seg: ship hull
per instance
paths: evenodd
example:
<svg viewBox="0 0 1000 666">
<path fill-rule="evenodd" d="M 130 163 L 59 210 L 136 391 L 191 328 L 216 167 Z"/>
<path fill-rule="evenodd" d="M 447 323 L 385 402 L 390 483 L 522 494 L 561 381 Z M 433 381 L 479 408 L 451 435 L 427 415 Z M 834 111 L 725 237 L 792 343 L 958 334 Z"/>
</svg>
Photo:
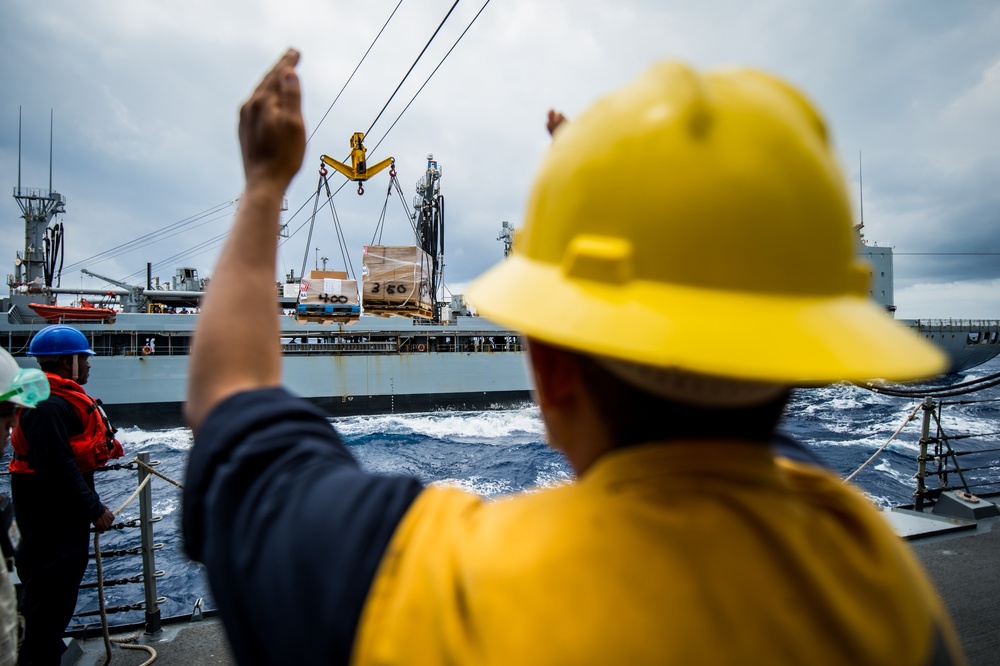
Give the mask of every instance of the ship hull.
<svg viewBox="0 0 1000 666">
<path fill-rule="evenodd" d="M 290 391 L 307 399 L 333 416 L 426 411 L 445 409 L 483 409 L 513 406 L 530 400 L 530 389 L 523 351 L 480 352 L 436 352 L 349 356 L 318 353 L 314 355 L 286 355 L 283 360 L 283 383 Z M 181 410 L 186 390 L 188 356 L 131 356 L 93 357 L 88 392 L 101 399 L 110 418 L 117 427 L 165 428 L 182 426 Z"/>
<path fill-rule="evenodd" d="M 919 335 L 937 346 L 947 354 L 950 363 L 948 373 L 960 373 L 988 362 L 1000 353 L 1000 321 L 996 320 L 898 320 L 903 324 L 908 326 Z"/>
<path fill-rule="evenodd" d="M 514 406 L 530 400 L 531 388 L 523 343 L 517 334 L 479 317 L 457 317 L 439 325 L 398 317 L 364 317 L 353 323 L 318 324 L 281 316 L 282 383 L 294 393 L 307 399 L 334 416 L 458 409 L 481 409 Z M 116 427 L 166 428 L 183 426 L 182 407 L 187 388 L 189 353 L 196 316 L 179 314 L 120 313 L 114 322 L 77 324 L 95 350 L 86 391 L 101 400 Z M 22 366 L 35 367 L 35 361 L 25 355 L 29 340 L 46 322 L 12 322 L 10 317 L 0 328 L 0 338 Z"/>
<path fill-rule="evenodd" d="M 445 323 L 434 325 L 403 318 L 363 317 L 359 322 L 326 324 L 304 323 L 283 315 L 281 328 L 283 356 L 283 385 L 335 416 L 394 413 L 451 409 L 481 409 L 514 406 L 531 399 L 531 386 L 523 342 L 518 334 L 478 317 L 457 317 Z M 101 400 L 117 427 L 167 428 L 183 426 L 181 411 L 187 387 L 189 352 L 196 316 L 179 314 L 119 314 L 114 322 L 77 324 L 98 354 L 93 357 L 88 392 Z M 900 320 L 949 354 L 951 373 L 962 372 L 993 359 L 1000 351 L 1000 321 L 956 321 Z M 36 365 L 25 353 L 30 337 L 44 326 L 45 322 L 20 323 L 9 319 L 0 325 L 4 345 L 26 368 Z"/>
<path fill-rule="evenodd" d="M 459 411 L 502 409 L 526 405 L 531 399 L 530 390 L 474 393 L 427 393 L 391 396 L 379 396 L 315 397 L 307 399 L 332 417 L 454 410 Z M 183 426 L 182 408 L 184 402 L 158 402 L 154 403 L 121 403 L 107 406 L 108 419 L 118 427 L 139 427 L 147 430 L 168 429 Z"/>
</svg>

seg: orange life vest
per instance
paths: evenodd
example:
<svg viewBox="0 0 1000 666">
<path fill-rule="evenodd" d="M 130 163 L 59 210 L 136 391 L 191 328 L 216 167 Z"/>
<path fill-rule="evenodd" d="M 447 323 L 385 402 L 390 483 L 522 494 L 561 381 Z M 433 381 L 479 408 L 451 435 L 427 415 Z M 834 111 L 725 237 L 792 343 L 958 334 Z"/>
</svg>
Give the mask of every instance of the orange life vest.
<svg viewBox="0 0 1000 666">
<path fill-rule="evenodd" d="M 124 453 L 122 445 L 114 436 L 115 430 L 111 425 L 99 401 L 92 398 L 86 394 L 82 386 L 75 382 L 50 373 L 46 373 L 51 389 L 51 395 L 65 399 L 72 407 L 83 425 L 83 432 L 71 438 L 69 442 L 74 454 L 78 468 L 83 472 L 91 471 L 106 464 L 108 460 L 121 457 Z M 34 473 L 35 469 L 31 465 L 30 449 L 19 422 L 11 432 L 11 443 L 15 453 L 9 464 L 9 472 L 14 473 Z"/>
</svg>

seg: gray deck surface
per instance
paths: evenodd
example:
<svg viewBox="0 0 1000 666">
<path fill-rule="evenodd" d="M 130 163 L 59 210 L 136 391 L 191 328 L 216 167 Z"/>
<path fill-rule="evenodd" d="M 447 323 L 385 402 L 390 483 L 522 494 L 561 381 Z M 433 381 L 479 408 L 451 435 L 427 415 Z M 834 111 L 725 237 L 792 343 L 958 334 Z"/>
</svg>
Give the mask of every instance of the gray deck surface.
<svg viewBox="0 0 1000 666">
<path fill-rule="evenodd" d="M 1000 663 L 1000 522 L 981 523 L 974 532 L 964 532 L 945 539 L 937 538 L 911 543 L 914 550 L 937 585 L 939 592 L 950 612 L 966 653 L 969 666 L 994 666 Z"/>
<path fill-rule="evenodd" d="M 221 621 L 217 617 L 200 621 L 168 626 L 156 636 L 141 635 L 138 642 L 150 645 L 158 654 L 153 666 L 170 666 L 213 665 L 234 666 L 236 662 L 231 653 Z M 106 663 L 107 654 L 103 639 L 97 638 L 76 643 L 83 648 L 84 654 L 75 662 L 76 666 L 100 666 Z M 111 666 L 138 666 L 150 659 L 151 654 L 146 650 L 125 649 L 113 644 L 111 648 Z"/>
</svg>

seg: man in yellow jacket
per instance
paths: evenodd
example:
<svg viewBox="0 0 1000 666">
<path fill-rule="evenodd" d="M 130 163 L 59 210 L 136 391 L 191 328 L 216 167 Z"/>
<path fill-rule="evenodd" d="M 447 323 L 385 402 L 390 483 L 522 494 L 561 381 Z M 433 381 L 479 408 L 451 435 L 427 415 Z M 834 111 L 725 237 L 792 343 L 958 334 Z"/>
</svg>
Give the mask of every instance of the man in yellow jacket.
<svg viewBox="0 0 1000 666">
<path fill-rule="evenodd" d="M 945 367 L 939 352 L 886 317 L 867 296 L 867 268 L 856 259 L 848 193 L 821 117 L 793 86 L 751 69 L 697 72 L 679 63 L 662 63 L 558 128 L 537 177 L 511 257 L 476 281 L 469 295 L 482 314 L 521 331 L 529 338 L 530 367 L 549 442 L 565 454 L 579 478 L 570 485 L 493 502 L 450 488 L 424 488 L 413 478 L 376 476 L 361 470 L 321 413 L 281 388 L 273 289 L 278 218 L 283 192 L 301 164 L 304 145 L 296 51 L 289 51 L 261 83 L 240 114 L 247 191 L 206 297 L 192 354 L 186 417 L 196 433 L 184 496 L 184 534 L 191 557 L 203 561 L 240 663 L 465 664 L 962 664 L 952 626 L 928 580 L 905 546 L 863 496 L 820 467 L 780 454 L 775 430 L 792 387 L 877 377 L 901 380 L 933 375 Z"/>
</svg>

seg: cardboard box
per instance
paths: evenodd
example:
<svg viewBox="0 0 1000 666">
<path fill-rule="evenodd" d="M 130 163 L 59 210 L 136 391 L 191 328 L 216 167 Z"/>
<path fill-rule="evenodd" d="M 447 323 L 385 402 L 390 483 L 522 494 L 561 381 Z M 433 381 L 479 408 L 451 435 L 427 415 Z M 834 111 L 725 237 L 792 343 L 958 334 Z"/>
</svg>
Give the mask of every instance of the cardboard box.
<svg viewBox="0 0 1000 666">
<path fill-rule="evenodd" d="M 430 283 L 431 279 L 432 263 L 430 256 L 417 246 L 364 246 L 362 266 L 362 298 L 365 309 L 370 312 L 382 308 L 391 309 L 405 307 L 429 308 L 431 304 Z"/>
<path fill-rule="evenodd" d="M 327 279 L 325 278 L 336 279 L 347 279 L 347 271 L 331 271 L 311 270 L 308 279 L 312 280 Z"/>
<path fill-rule="evenodd" d="M 304 279 L 300 281 L 299 292 L 299 304 L 314 304 L 323 303 L 337 305 L 359 305 L 359 297 L 357 281 L 337 278 L 326 277 L 313 280 L 312 275 L 310 279 Z"/>
</svg>

